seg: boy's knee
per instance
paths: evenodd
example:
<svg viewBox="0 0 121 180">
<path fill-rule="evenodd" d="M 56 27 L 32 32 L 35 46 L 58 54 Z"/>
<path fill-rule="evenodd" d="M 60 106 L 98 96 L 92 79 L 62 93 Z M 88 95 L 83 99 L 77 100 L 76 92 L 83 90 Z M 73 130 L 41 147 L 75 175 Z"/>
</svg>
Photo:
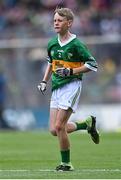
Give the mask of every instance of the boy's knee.
<svg viewBox="0 0 121 180">
<path fill-rule="evenodd" d="M 50 129 L 50 133 L 54 136 L 57 136 L 56 130 L 54 129 Z"/>
<path fill-rule="evenodd" d="M 58 132 L 62 131 L 63 127 L 62 125 L 58 125 L 58 123 L 55 127 L 56 132 Z"/>
</svg>

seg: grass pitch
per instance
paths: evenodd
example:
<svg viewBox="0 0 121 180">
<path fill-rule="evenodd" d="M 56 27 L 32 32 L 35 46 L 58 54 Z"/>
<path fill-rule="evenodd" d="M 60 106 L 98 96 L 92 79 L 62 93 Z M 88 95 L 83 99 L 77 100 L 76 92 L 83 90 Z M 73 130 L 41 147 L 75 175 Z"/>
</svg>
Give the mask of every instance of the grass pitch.
<svg viewBox="0 0 121 180">
<path fill-rule="evenodd" d="M 87 133 L 74 133 L 69 135 L 71 142 L 71 157 L 74 168 L 75 166 L 75 171 L 71 172 L 55 172 L 54 167 L 60 163 L 60 158 L 58 142 L 56 138 L 51 136 L 48 132 L 37 131 L 33 132 L 11 132 L 1 131 L 0 134 L 0 178 L 3 179 L 121 179 L 121 133 L 113 133 L 101 134 L 101 141 L 99 145 L 95 145 L 91 140 Z"/>
</svg>

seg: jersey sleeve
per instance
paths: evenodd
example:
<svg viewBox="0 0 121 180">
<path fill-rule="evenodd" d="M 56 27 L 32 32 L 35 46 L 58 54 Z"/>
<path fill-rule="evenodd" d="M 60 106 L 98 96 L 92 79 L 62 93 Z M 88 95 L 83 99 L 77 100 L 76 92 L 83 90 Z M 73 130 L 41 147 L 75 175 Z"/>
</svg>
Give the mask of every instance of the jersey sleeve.
<svg viewBox="0 0 121 180">
<path fill-rule="evenodd" d="M 86 46 L 82 44 L 79 48 L 78 46 L 78 50 L 80 55 L 81 61 L 83 61 L 83 62 L 85 66 L 93 71 L 97 71 L 98 65 L 95 59 L 91 54 L 87 47 Z"/>
<path fill-rule="evenodd" d="M 48 54 L 47 58 L 47 62 L 50 64 L 52 64 L 52 61 L 50 57 L 49 56 Z"/>
</svg>

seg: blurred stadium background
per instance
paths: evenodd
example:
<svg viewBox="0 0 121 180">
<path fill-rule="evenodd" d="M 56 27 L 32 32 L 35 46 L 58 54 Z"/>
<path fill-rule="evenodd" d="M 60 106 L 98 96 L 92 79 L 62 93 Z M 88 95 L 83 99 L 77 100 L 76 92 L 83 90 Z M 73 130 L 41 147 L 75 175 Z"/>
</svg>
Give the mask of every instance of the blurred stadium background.
<svg viewBox="0 0 121 180">
<path fill-rule="evenodd" d="M 51 92 L 51 85 L 50 81 L 44 97 L 37 89 L 37 85 L 42 78 L 46 65 L 46 49 L 48 41 L 54 35 L 53 24 L 53 11 L 60 2 L 60 0 L 1 0 L 0 3 L 0 91 L 1 89 L 0 96 L 1 103 L 5 102 L 5 107 L 3 115 L 5 121 L 10 128 L 21 130 L 25 130 L 42 128 L 46 129 L 48 127 L 49 109 L 49 104 Z M 62 6 L 71 8 L 75 14 L 75 20 L 71 31 L 77 34 L 80 39 L 85 42 L 99 63 L 99 68 L 97 74 L 93 73 L 84 76 L 83 84 L 84 84 L 79 107 L 77 113 L 72 116 L 71 120 L 82 118 L 90 113 L 96 115 L 98 119 L 98 128 L 104 131 L 121 131 L 121 0 L 66 0 L 60 5 Z M 6 128 L 6 126 L 1 126 L 1 128 Z"/>
</svg>

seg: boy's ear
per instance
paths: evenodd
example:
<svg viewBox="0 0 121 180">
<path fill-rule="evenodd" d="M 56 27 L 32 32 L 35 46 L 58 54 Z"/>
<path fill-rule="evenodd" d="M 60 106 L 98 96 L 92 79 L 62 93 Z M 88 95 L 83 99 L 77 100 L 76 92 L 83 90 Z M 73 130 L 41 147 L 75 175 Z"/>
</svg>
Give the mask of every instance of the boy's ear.
<svg viewBox="0 0 121 180">
<path fill-rule="evenodd" d="M 72 20 L 68 20 L 68 27 L 71 27 L 73 22 Z"/>
</svg>

